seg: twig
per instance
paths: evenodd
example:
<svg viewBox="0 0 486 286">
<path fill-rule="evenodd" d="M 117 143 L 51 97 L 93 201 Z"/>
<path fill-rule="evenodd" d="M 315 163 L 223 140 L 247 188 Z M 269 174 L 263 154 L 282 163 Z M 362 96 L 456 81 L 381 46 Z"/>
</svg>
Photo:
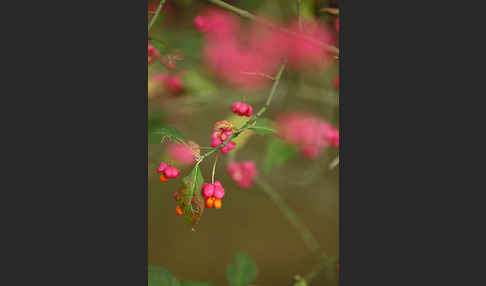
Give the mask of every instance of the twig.
<svg viewBox="0 0 486 286">
<path fill-rule="evenodd" d="M 214 184 L 215 170 L 219 156 L 219 152 L 216 156 L 213 166 L 212 173 L 212 184 Z"/>
<path fill-rule="evenodd" d="M 330 170 L 334 169 L 338 164 L 339 166 L 339 156 L 337 156 L 331 163 L 329 167 Z"/>
<path fill-rule="evenodd" d="M 320 41 L 314 39 L 286 29 L 279 27 L 273 23 L 263 18 L 257 16 L 245 10 L 238 8 L 220 0 L 207 0 L 210 2 L 224 9 L 228 10 L 237 14 L 243 17 L 248 18 L 271 28 L 277 29 L 281 31 L 291 35 L 295 37 L 302 38 L 321 46 L 325 48 L 329 52 L 339 55 L 339 49 L 331 45 L 328 45 Z"/>
<path fill-rule="evenodd" d="M 150 22 L 149 23 L 148 28 L 149 32 L 151 28 L 154 23 L 158 17 L 162 8 L 166 0 L 161 0 L 158 7 L 157 8 L 153 16 L 152 17 Z"/>
<path fill-rule="evenodd" d="M 241 72 L 241 74 L 249 75 L 260 76 L 273 80 L 275 80 L 275 78 L 271 76 L 261 72 Z"/>
<path fill-rule="evenodd" d="M 325 270 L 329 266 L 330 260 L 328 256 L 324 253 L 321 256 L 320 261 L 312 268 L 311 272 L 307 274 L 304 278 L 307 283 L 310 283 L 321 271 Z"/>
<path fill-rule="evenodd" d="M 273 190 L 271 186 L 264 182 L 260 178 L 255 181 L 262 191 L 269 197 L 271 201 L 277 205 L 281 211 L 292 225 L 296 228 L 297 232 L 300 234 L 306 245 L 312 252 L 317 252 L 319 249 L 319 244 L 310 231 L 303 223 L 293 210 L 290 209 L 290 208 L 282 198 L 279 193 Z"/>
<path fill-rule="evenodd" d="M 319 11 L 326 12 L 332 15 L 339 16 L 339 9 L 335 8 L 324 8 Z"/>
</svg>

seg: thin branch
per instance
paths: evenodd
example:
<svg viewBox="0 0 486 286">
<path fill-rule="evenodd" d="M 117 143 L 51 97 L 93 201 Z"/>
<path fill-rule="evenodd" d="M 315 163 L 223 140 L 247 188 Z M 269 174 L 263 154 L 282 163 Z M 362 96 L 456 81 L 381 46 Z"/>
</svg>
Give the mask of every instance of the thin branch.
<svg viewBox="0 0 486 286">
<path fill-rule="evenodd" d="M 334 169 L 338 164 L 339 166 L 339 156 L 337 156 L 331 163 L 329 167 L 330 170 Z"/>
<path fill-rule="evenodd" d="M 264 182 L 260 178 L 255 181 L 260 188 L 281 211 L 285 216 L 290 223 L 294 226 L 299 234 L 300 234 L 306 245 L 312 252 L 317 252 L 319 249 L 319 245 L 317 241 L 310 231 L 303 223 L 293 210 L 287 205 L 278 192 L 274 191 L 271 186 Z"/>
<path fill-rule="evenodd" d="M 271 28 L 277 29 L 283 32 L 299 38 L 305 39 L 323 47 L 329 52 L 339 55 L 339 49 L 331 45 L 328 45 L 322 42 L 306 36 L 294 32 L 287 29 L 281 28 L 269 21 L 263 18 L 257 16 L 245 10 L 238 8 L 220 0 L 207 0 L 210 2 L 224 9 L 228 10 L 237 14 L 241 16 L 255 21 Z"/>
<path fill-rule="evenodd" d="M 311 272 L 307 274 L 304 278 L 307 283 L 309 283 L 322 271 L 328 268 L 330 263 L 331 262 L 329 257 L 324 253 L 321 256 L 320 261 L 312 268 Z"/>
<path fill-rule="evenodd" d="M 166 0 L 161 0 L 153 16 L 152 17 L 150 23 L 149 21 L 148 30 L 150 31 L 151 28 L 154 23 L 158 17 L 163 6 Z"/>
<path fill-rule="evenodd" d="M 275 78 L 271 76 L 261 72 L 241 72 L 241 74 L 249 75 L 260 76 L 273 80 L 275 80 Z"/>
<path fill-rule="evenodd" d="M 330 13 L 329 14 L 336 16 L 339 16 L 339 9 L 335 8 L 324 8 L 319 11 Z"/>
<path fill-rule="evenodd" d="M 215 171 L 217 163 L 219 156 L 219 152 L 216 156 L 213 166 L 212 173 L 212 184 L 214 184 Z"/>
</svg>

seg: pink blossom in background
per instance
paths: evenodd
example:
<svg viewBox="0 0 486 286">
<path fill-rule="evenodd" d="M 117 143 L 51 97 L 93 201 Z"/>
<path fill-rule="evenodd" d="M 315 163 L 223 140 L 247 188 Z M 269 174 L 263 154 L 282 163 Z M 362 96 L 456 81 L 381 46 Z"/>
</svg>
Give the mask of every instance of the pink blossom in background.
<svg viewBox="0 0 486 286">
<path fill-rule="evenodd" d="M 322 119 L 312 114 L 306 113 L 298 113 L 294 112 L 281 115 L 277 120 L 277 130 L 281 138 L 290 144 L 296 146 L 305 157 L 312 159 L 316 158 L 322 151 L 329 147 L 333 147 L 337 148 L 339 145 L 339 131 L 331 125 Z"/>
<path fill-rule="evenodd" d="M 167 146 L 167 152 L 170 158 L 178 163 L 182 165 L 190 165 L 194 163 L 196 159 L 193 153 L 192 149 L 184 144 L 176 143 L 172 143 Z"/>
<path fill-rule="evenodd" d="M 237 183 L 239 187 L 244 189 L 248 188 L 252 186 L 254 180 L 258 175 L 254 161 L 244 161 L 242 162 L 233 162 L 228 165 L 227 169 L 232 179 Z"/>
<path fill-rule="evenodd" d="M 218 9 L 209 9 L 199 14 L 194 20 L 195 27 L 204 33 L 205 41 L 203 56 L 205 63 L 214 74 L 221 79 L 240 88 L 247 89 L 256 89 L 267 85 L 270 81 L 266 77 L 255 74 L 275 75 L 283 59 L 288 59 L 290 67 L 300 70 L 315 68 L 324 68 L 331 62 L 332 57 L 321 44 L 314 42 L 316 41 L 326 44 L 334 45 L 334 36 L 328 27 L 310 21 L 304 22 L 302 30 L 297 22 L 281 27 L 290 31 L 290 34 L 277 29 L 271 29 L 255 22 L 245 29 L 241 29 L 238 18 L 230 12 Z"/>
<path fill-rule="evenodd" d="M 334 45 L 334 37 L 328 28 L 315 22 L 303 22 L 303 29 L 300 29 L 298 22 L 294 22 L 289 26 L 289 30 L 301 36 L 302 37 L 297 37 L 290 35 L 287 36 L 288 44 L 288 52 L 287 57 L 291 66 L 297 69 L 307 69 L 311 67 L 323 68 L 329 65 L 332 59 L 332 55 L 328 53 L 324 47 L 314 41 L 318 41 L 330 45 Z"/>
<path fill-rule="evenodd" d="M 214 8 L 211 8 L 204 11 L 197 16 L 194 20 L 194 24 L 198 30 L 199 30 L 212 40 L 230 38 L 234 38 L 239 31 L 239 20 L 235 16 L 228 12 L 223 10 Z"/>
<path fill-rule="evenodd" d="M 181 92 L 184 88 L 184 85 L 180 77 L 176 75 L 170 75 L 163 73 L 161 73 L 154 76 L 153 79 L 160 84 L 168 91 L 173 94 L 177 94 Z"/>
<path fill-rule="evenodd" d="M 150 64 L 156 60 L 159 56 L 160 54 L 158 50 L 152 46 L 153 45 L 148 44 L 148 64 Z"/>
</svg>

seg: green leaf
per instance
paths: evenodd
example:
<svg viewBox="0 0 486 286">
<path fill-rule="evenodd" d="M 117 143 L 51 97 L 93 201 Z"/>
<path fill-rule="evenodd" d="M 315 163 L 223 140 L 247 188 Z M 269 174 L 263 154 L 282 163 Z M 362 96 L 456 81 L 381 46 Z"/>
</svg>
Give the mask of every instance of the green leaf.
<svg viewBox="0 0 486 286">
<path fill-rule="evenodd" d="M 180 131 L 173 127 L 168 125 L 166 125 L 153 131 L 153 135 L 160 139 L 161 143 L 164 140 L 183 142 L 186 140 L 185 138 Z"/>
<path fill-rule="evenodd" d="M 212 283 L 208 282 L 199 282 L 185 281 L 181 281 L 181 286 L 215 286 Z"/>
<path fill-rule="evenodd" d="M 181 207 L 186 218 L 188 223 L 194 227 L 197 223 L 201 216 L 204 209 L 204 201 L 201 195 L 201 187 L 204 182 L 204 178 L 198 165 L 197 165 L 192 169 L 191 173 L 182 180 L 183 185 L 182 200 L 180 201 Z M 194 202 L 191 201 L 194 196 Z"/>
<path fill-rule="evenodd" d="M 150 264 L 149 266 L 148 264 L 148 286 L 180 286 L 180 284 L 177 280 L 167 269 L 154 265 Z"/>
<path fill-rule="evenodd" d="M 265 156 L 263 163 L 263 168 L 264 172 L 268 172 L 274 168 L 279 167 L 289 160 L 297 154 L 297 150 L 292 146 L 288 144 L 277 138 L 273 138 L 267 142 Z"/>
<path fill-rule="evenodd" d="M 253 261 L 247 254 L 243 252 L 239 252 L 234 258 L 232 263 L 227 267 L 227 279 L 230 285 L 231 286 L 247 286 L 255 280 L 257 275 L 257 266 Z"/>
<path fill-rule="evenodd" d="M 276 133 L 276 130 L 275 130 L 273 121 L 267 118 L 261 118 L 256 121 L 255 125 L 252 126 L 247 129 L 249 129 L 254 131 L 261 135 L 265 136 L 266 135 L 271 135 Z"/>
</svg>

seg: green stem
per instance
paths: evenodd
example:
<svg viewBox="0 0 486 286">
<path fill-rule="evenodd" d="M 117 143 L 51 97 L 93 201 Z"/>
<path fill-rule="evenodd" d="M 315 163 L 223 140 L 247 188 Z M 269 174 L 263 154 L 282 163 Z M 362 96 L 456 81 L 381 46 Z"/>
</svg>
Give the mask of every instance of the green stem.
<svg viewBox="0 0 486 286">
<path fill-rule="evenodd" d="M 212 173 L 212 184 L 214 184 L 215 170 L 219 155 L 219 152 L 216 156 L 213 166 Z"/>
<path fill-rule="evenodd" d="M 314 39 L 286 29 L 280 28 L 278 26 L 267 20 L 256 16 L 249 12 L 231 5 L 223 1 L 219 0 L 208 0 L 209 2 L 214 4 L 224 9 L 228 10 L 237 14 L 243 17 L 250 19 L 267 26 L 271 28 L 276 28 L 283 32 L 299 38 L 307 39 L 307 40 L 323 47 L 329 52 L 339 55 L 339 49 L 335 47 Z"/>
<path fill-rule="evenodd" d="M 153 16 L 152 17 L 150 23 L 149 21 L 148 30 L 150 31 L 151 28 L 154 23 L 158 17 L 163 6 L 166 0 L 161 0 Z"/>
<path fill-rule="evenodd" d="M 272 202 L 276 204 L 288 220 L 296 229 L 301 236 L 305 243 L 308 248 L 313 252 L 317 252 L 320 248 L 317 241 L 308 228 L 307 228 L 296 214 L 286 203 L 282 198 L 279 193 L 275 191 L 272 187 L 260 179 L 257 179 L 256 182 L 262 191 L 269 197 Z"/>
<path fill-rule="evenodd" d="M 324 253 L 321 256 L 320 261 L 315 265 L 313 267 L 310 273 L 307 274 L 304 278 L 304 280 L 308 283 L 309 283 L 322 271 L 328 268 L 331 261 L 330 260 L 328 256 Z"/>
</svg>

